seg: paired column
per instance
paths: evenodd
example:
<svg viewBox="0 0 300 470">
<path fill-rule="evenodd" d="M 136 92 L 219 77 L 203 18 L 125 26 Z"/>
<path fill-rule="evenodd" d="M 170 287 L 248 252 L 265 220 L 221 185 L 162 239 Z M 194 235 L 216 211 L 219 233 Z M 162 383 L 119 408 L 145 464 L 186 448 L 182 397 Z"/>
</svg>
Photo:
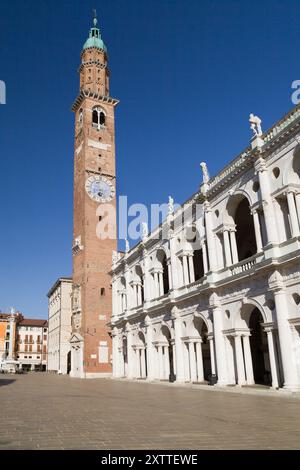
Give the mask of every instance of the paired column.
<svg viewBox="0 0 300 470">
<path fill-rule="evenodd" d="M 252 385 L 255 383 L 254 380 L 253 367 L 251 351 L 249 337 L 249 335 L 243 335 L 242 338 L 244 350 L 245 365 L 246 371 L 246 380 L 248 385 Z"/>
<path fill-rule="evenodd" d="M 196 346 L 197 370 L 198 382 L 203 382 L 204 380 L 203 358 L 202 353 L 202 340 L 198 341 L 200 342 L 196 342 Z"/>
<path fill-rule="evenodd" d="M 284 379 L 284 388 L 291 389 L 299 389 L 300 387 L 297 368 L 293 348 L 293 338 L 291 328 L 288 319 L 288 306 L 286 300 L 286 293 L 283 288 L 279 288 L 274 293 L 278 331 L 280 346 Z"/>
<path fill-rule="evenodd" d="M 206 243 L 203 241 L 201 245 L 202 251 L 203 263 L 204 273 L 205 275 L 208 271 L 208 267 L 207 250 Z"/>
<path fill-rule="evenodd" d="M 274 340 L 273 331 L 271 328 L 266 328 L 265 330 L 267 334 L 268 346 L 270 363 L 272 380 L 272 387 L 275 388 L 279 388 L 277 360 L 274 344 Z"/>
<path fill-rule="evenodd" d="M 223 333 L 222 312 L 221 307 L 217 305 L 212 306 L 213 313 L 214 335 L 216 354 L 216 360 L 218 380 L 218 385 L 222 386 L 227 384 L 228 382 L 227 366 L 226 355 L 225 341 Z"/>
<path fill-rule="evenodd" d="M 236 239 L 236 231 L 235 229 L 231 229 L 230 232 L 230 238 L 232 254 L 232 260 L 233 264 L 235 264 L 239 262 L 237 246 Z"/>
<path fill-rule="evenodd" d="M 192 342 L 188 342 L 187 345 L 189 359 L 190 375 L 190 381 L 193 382 L 197 382 L 197 378 L 196 359 L 194 343 Z"/>
<path fill-rule="evenodd" d="M 212 218 L 211 209 L 208 203 L 204 203 L 205 222 L 206 232 L 206 238 L 208 250 L 209 266 L 209 270 L 214 272 L 217 266 L 216 251 L 215 236 L 213 230 Z"/>
<path fill-rule="evenodd" d="M 296 209 L 297 207 L 298 221 L 300 227 L 300 193 L 298 193 L 295 195 Z"/>
<path fill-rule="evenodd" d="M 164 378 L 165 380 L 169 380 L 170 370 L 169 353 L 169 346 L 163 346 L 164 367 Z"/>
<path fill-rule="evenodd" d="M 147 353 L 147 377 L 150 381 L 155 379 L 155 356 L 154 358 L 155 350 L 153 344 L 153 330 L 152 326 L 149 322 L 149 320 L 148 320 L 146 333 Z"/>
<path fill-rule="evenodd" d="M 256 239 L 257 251 L 258 253 L 262 251 L 263 247 L 262 240 L 260 224 L 259 215 L 257 210 L 252 210 L 252 214 L 254 223 L 255 235 Z"/>
<path fill-rule="evenodd" d="M 243 385 L 246 383 L 245 372 L 243 354 L 241 339 L 241 335 L 236 335 L 234 336 L 235 350 L 236 362 L 238 378 L 238 385 Z"/>
<path fill-rule="evenodd" d="M 132 343 L 133 339 L 131 330 L 128 330 L 127 333 L 127 362 L 128 362 L 127 366 L 128 372 L 127 371 L 128 378 L 134 378 L 135 374 L 135 373 L 134 352 L 132 347 L 133 345 Z"/>
<path fill-rule="evenodd" d="M 182 256 L 183 271 L 183 275 L 184 285 L 188 285 L 189 283 L 189 278 L 188 267 L 187 256 L 185 255 Z"/>
<path fill-rule="evenodd" d="M 181 337 L 182 339 L 182 321 L 180 317 L 175 316 L 174 320 L 175 342 L 175 349 L 176 371 L 176 381 L 179 382 L 183 382 L 185 381 L 184 370 L 184 352 L 183 347 L 184 347 Z"/>
<path fill-rule="evenodd" d="M 163 277 L 163 273 L 162 272 L 158 272 L 158 276 L 159 288 L 159 297 L 163 295 L 164 295 Z"/>
<path fill-rule="evenodd" d="M 162 380 L 163 380 L 164 376 L 164 371 L 163 354 L 163 347 L 160 345 L 157 346 L 158 350 L 159 366 L 159 379 Z"/>
<path fill-rule="evenodd" d="M 211 367 L 211 372 L 214 376 L 216 373 L 215 354 L 214 344 L 214 340 L 212 335 L 208 336 L 208 337 L 210 349 L 210 353 Z"/>
<path fill-rule="evenodd" d="M 229 232 L 228 230 L 224 230 L 223 233 L 224 244 L 225 254 L 225 261 L 226 267 L 231 266 L 232 264 L 231 252 L 229 238 Z"/>
<path fill-rule="evenodd" d="M 190 283 L 193 283 L 195 280 L 194 267 L 193 260 L 193 256 L 194 255 L 190 254 L 188 256 L 189 273 L 189 277 Z"/>
<path fill-rule="evenodd" d="M 295 201 L 294 197 L 294 193 L 290 190 L 287 194 L 287 199 L 289 211 L 290 218 L 291 230 L 292 237 L 300 236 L 299 235 L 299 226 L 297 213 Z"/>
<path fill-rule="evenodd" d="M 278 242 L 278 236 L 276 228 L 276 224 L 274 222 L 274 209 L 270 192 L 268 173 L 267 169 L 266 164 L 262 157 L 257 160 L 255 167 L 258 173 L 259 178 L 260 188 L 262 198 L 263 210 L 265 218 L 266 229 L 268 242 L 269 244 Z"/>
</svg>

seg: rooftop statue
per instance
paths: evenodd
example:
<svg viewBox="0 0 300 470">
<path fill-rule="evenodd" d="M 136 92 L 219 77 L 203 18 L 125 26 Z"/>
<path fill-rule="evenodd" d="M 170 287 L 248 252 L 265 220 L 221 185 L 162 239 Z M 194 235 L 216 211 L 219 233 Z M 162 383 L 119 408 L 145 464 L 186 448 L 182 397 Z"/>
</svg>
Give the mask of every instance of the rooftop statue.
<svg viewBox="0 0 300 470">
<path fill-rule="evenodd" d="M 251 113 L 249 118 L 250 126 L 251 130 L 252 130 L 255 137 L 260 136 L 262 136 L 262 129 L 261 124 L 262 122 L 260 118 L 252 113 Z"/>
</svg>

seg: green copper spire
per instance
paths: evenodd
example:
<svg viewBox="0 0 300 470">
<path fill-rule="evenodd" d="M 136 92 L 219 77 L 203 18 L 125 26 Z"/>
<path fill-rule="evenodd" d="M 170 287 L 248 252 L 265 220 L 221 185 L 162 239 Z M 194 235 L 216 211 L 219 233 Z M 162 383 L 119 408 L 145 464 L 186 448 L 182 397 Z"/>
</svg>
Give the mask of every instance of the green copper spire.
<svg viewBox="0 0 300 470">
<path fill-rule="evenodd" d="M 83 49 L 85 49 L 93 47 L 103 50 L 107 53 L 107 49 L 101 37 L 100 30 L 97 26 L 98 23 L 96 10 L 94 10 L 94 16 L 93 23 L 94 27 L 91 28 L 89 33 L 89 37 L 84 44 Z"/>
</svg>

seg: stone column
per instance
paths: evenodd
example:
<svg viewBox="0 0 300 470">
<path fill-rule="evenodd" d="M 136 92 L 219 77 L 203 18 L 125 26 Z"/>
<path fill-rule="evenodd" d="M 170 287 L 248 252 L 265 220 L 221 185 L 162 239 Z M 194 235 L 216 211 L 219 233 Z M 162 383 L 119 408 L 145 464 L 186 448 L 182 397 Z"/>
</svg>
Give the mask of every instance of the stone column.
<svg viewBox="0 0 300 470">
<path fill-rule="evenodd" d="M 215 236 L 213 231 L 213 227 L 211 213 L 211 209 L 208 203 L 205 203 L 204 206 L 205 216 L 206 238 L 208 250 L 209 266 L 209 271 L 213 271 L 217 268 L 216 251 Z"/>
<path fill-rule="evenodd" d="M 148 380 L 154 380 L 155 378 L 155 364 L 154 360 L 155 360 L 154 356 L 155 352 L 153 344 L 153 329 L 151 324 L 149 320 L 146 320 L 147 328 L 146 333 L 147 353 L 147 367 L 148 377 L 147 375 Z"/>
<path fill-rule="evenodd" d="M 215 375 L 216 373 L 215 356 L 214 343 L 213 336 L 208 336 L 209 344 L 210 348 L 210 352 L 211 368 L 211 374 Z"/>
<path fill-rule="evenodd" d="M 170 371 L 169 354 L 168 346 L 164 346 L 163 348 L 164 352 L 164 379 L 169 380 Z"/>
<path fill-rule="evenodd" d="M 222 330 L 223 330 L 222 313 L 220 306 L 214 304 L 213 309 L 214 336 L 216 355 L 216 361 L 218 381 L 218 385 L 222 386 L 228 384 L 227 362 L 226 359 L 226 352 L 224 336 Z"/>
<path fill-rule="evenodd" d="M 163 273 L 161 272 L 158 273 L 159 285 L 159 296 L 165 295 L 164 294 L 163 277 Z"/>
<path fill-rule="evenodd" d="M 139 284 L 137 286 L 137 292 L 138 306 L 142 305 L 142 286 L 143 285 Z"/>
<path fill-rule="evenodd" d="M 284 388 L 289 389 L 294 389 L 298 390 L 300 387 L 297 368 L 294 355 L 292 334 L 290 325 L 288 321 L 288 308 L 286 300 L 286 293 L 284 289 L 279 289 L 274 292 L 274 296 L 276 309 L 276 313 L 281 354 L 283 372 L 284 376 Z"/>
<path fill-rule="evenodd" d="M 174 289 L 173 288 L 172 271 L 171 262 L 169 258 L 167 262 L 168 271 L 169 287 L 170 290 Z"/>
<path fill-rule="evenodd" d="M 160 345 L 158 345 L 158 349 L 159 363 L 159 379 L 162 380 L 164 379 L 164 368 L 163 357 L 163 353 L 162 346 Z"/>
<path fill-rule="evenodd" d="M 228 230 L 224 230 L 223 233 L 224 244 L 225 256 L 225 261 L 226 267 L 231 266 L 232 264 L 231 253 L 229 239 Z"/>
<path fill-rule="evenodd" d="M 298 219 L 299 227 L 300 225 L 300 193 L 297 193 L 295 196 L 296 208 L 297 206 Z"/>
<path fill-rule="evenodd" d="M 189 254 L 188 257 L 189 270 L 190 278 L 190 283 L 196 282 L 195 281 L 194 267 L 193 260 L 193 255 L 191 254 Z"/>
<path fill-rule="evenodd" d="M 206 244 L 204 241 L 201 245 L 202 251 L 203 263 L 204 273 L 205 275 L 208 271 L 208 267 L 207 252 Z"/>
<path fill-rule="evenodd" d="M 272 381 L 272 387 L 277 389 L 279 386 L 278 376 L 277 363 L 274 345 L 273 331 L 270 329 L 266 329 L 268 344 L 270 362 Z"/>
<path fill-rule="evenodd" d="M 178 271 L 178 259 L 175 253 L 176 249 L 176 238 L 172 236 L 170 236 L 170 255 L 171 267 L 172 277 L 171 275 L 172 283 L 172 288 L 176 290 L 179 286 Z M 169 281 L 170 283 L 170 279 L 169 277 Z"/>
<path fill-rule="evenodd" d="M 155 298 L 158 298 L 160 296 L 159 289 L 159 281 L 158 272 L 154 272 L 154 284 Z"/>
<path fill-rule="evenodd" d="M 255 168 L 258 173 L 260 186 L 260 190 L 262 199 L 264 216 L 265 216 L 265 221 L 268 243 L 269 244 L 278 243 L 278 237 L 276 228 L 276 224 L 274 222 L 274 209 L 270 191 L 269 179 L 266 164 L 263 158 L 259 157 L 255 165 Z"/>
<path fill-rule="evenodd" d="M 173 367 L 174 373 L 176 376 L 176 356 L 175 341 L 172 345 L 173 361 Z"/>
<path fill-rule="evenodd" d="M 203 360 L 202 351 L 202 345 L 201 347 L 202 340 L 200 340 L 200 341 L 196 343 L 196 347 L 197 365 L 197 370 L 198 382 L 203 382 L 204 380 Z"/>
<path fill-rule="evenodd" d="M 145 348 L 142 348 L 141 351 L 141 376 L 143 379 L 146 378 L 146 361 Z"/>
<path fill-rule="evenodd" d="M 233 264 L 235 264 L 239 262 L 237 246 L 236 239 L 236 231 L 232 229 L 230 232 L 230 238 L 232 254 L 232 260 Z"/>
<path fill-rule="evenodd" d="M 258 253 L 261 252 L 263 247 L 262 242 L 261 232 L 260 225 L 259 215 L 257 211 L 258 210 L 252 210 L 253 219 L 254 223 L 255 235 L 256 239 L 257 251 Z"/>
<path fill-rule="evenodd" d="M 130 278 L 130 273 L 128 269 L 126 269 L 125 274 L 126 285 L 126 289 L 127 305 L 125 306 L 125 310 L 130 310 L 133 306 L 132 295 L 132 291 L 130 283 L 129 284 Z"/>
<path fill-rule="evenodd" d="M 128 378 L 133 378 L 135 373 L 134 352 L 132 347 L 132 343 L 133 339 L 131 330 L 128 330 L 127 333 L 127 374 Z"/>
<path fill-rule="evenodd" d="M 192 342 L 188 342 L 187 344 L 189 356 L 190 370 L 190 378 L 191 382 L 197 382 L 197 376 L 196 361 L 194 343 Z"/>
<path fill-rule="evenodd" d="M 297 214 L 295 202 L 294 195 L 292 191 L 287 192 L 287 199 L 289 211 L 290 218 L 291 230 L 292 237 L 300 236 L 299 235 L 299 227 Z"/>
<path fill-rule="evenodd" d="M 189 283 L 188 267 L 187 260 L 187 256 L 185 255 L 184 254 L 182 258 L 183 264 L 183 269 L 184 285 L 188 285 Z"/>
<path fill-rule="evenodd" d="M 149 259 L 147 251 L 144 248 L 143 252 L 144 260 L 144 300 L 145 302 L 149 302 L 150 301 L 152 296 L 151 289 L 151 275 L 149 272 Z"/>
<path fill-rule="evenodd" d="M 185 381 L 184 370 L 184 364 L 183 345 L 184 347 L 181 337 L 182 339 L 182 321 L 178 313 L 176 313 L 175 316 L 174 320 L 175 342 L 175 347 L 176 355 L 175 353 L 176 367 L 176 381 L 181 383 Z M 174 307 L 175 311 L 178 308 Z"/>
<path fill-rule="evenodd" d="M 245 378 L 245 372 L 243 354 L 241 341 L 241 337 L 240 335 L 236 335 L 234 336 L 235 350 L 236 362 L 238 378 L 238 385 L 244 385 L 246 381 Z"/>
<path fill-rule="evenodd" d="M 246 372 L 246 380 L 248 385 L 252 385 L 256 382 L 254 382 L 253 368 L 252 357 L 251 352 L 249 339 L 249 335 L 245 335 L 242 337 L 244 349 L 245 362 Z"/>
</svg>

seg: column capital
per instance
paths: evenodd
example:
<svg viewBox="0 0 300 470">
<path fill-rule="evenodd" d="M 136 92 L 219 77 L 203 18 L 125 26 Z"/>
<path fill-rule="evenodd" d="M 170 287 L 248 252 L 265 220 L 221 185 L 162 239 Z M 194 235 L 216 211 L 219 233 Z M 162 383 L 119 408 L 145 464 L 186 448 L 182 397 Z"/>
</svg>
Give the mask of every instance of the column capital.
<svg viewBox="0 0 300 470">
<path fill-rule="evenodd" d="M 266 162 L 262 156 L 261 153 L 259 153 L 254 165 L 256 171 L 258 172 L 262 172 L 267 170 Z"/>
<path fill-rule="evenodd" d="M 212 293 L 209 299 L 209 305 L 213 310 L 221 307 L 221 303 L 217 294 L 216 293 Z"/>
<path fill-rule="evenodd" d="M 173 306 L 171 310 L 171 318 L 174 320 L 181 319 L 181 316 L 179 308 L 177 306 Z"/>
<path fill-rule="evenodd" d="M 278 270 L 276 270 L 269 276 L 268 281 L 269 288 L 275 293 L 273 294 L 283 292 L 285 291 L 285 287 L 282 276 Z"/>
</svg>

